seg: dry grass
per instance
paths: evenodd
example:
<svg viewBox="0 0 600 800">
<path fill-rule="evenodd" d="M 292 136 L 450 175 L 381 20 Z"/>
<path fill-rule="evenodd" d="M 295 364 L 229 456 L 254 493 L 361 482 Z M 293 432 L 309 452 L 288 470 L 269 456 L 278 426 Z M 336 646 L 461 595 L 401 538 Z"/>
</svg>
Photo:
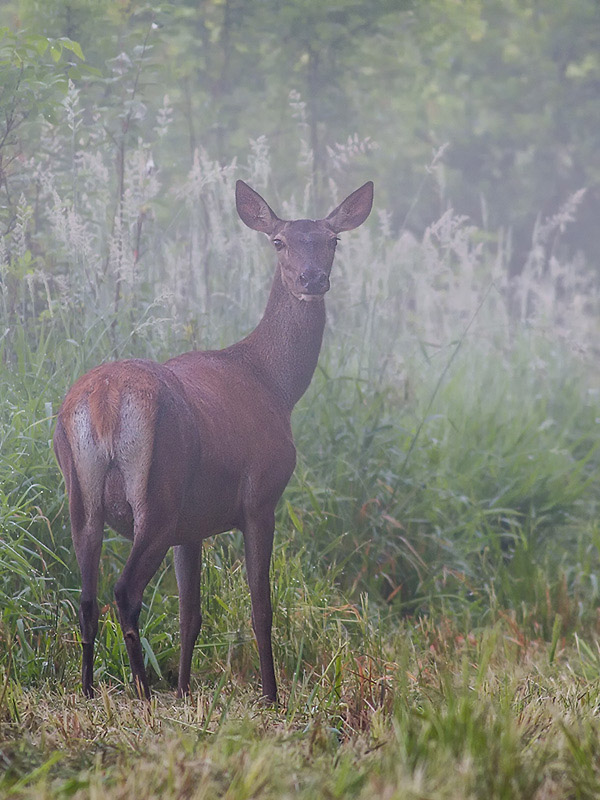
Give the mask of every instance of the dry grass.
<svg viewBox="0 0 600 800">
<path fill-rule="evenodd" d="M 15 798 L 185 798 L 377 797 L 442 798 L 521 798 L 588 797 L 600 788 L 600 774 L 596 760 L 600 683 L 586 681 L 578 652 L 561 644 L 551 660 L 548 645 L 517 636 L 514 627 L 500 624 L 493 629 L 461 636 L 449 621 L 437 626 L 422 621 L 417 627 L 405 626 L 400 642 L 391 628 L 385 632 L 388 654 L 396 658 L 386 663 L 385 691 L 379 675 L 375 694 L 370 677 L 363 669 L 358 682 L 347 662 L 340 675 L 337 694 L 318 710 L 311 705 L 310 685 L 296 686 L 293 707 L 266 708 L 257 703 L 255 692 L 229 676 L 215 696 L 213 687 L 202 687 L 190 701 L 176 701 L 172 693 L 158 692 L 150 705 L 104 686 L 95 700 L 86 702 L 79 694 L 22 688 L 11 684 L 2 708 L 1 749 L 6 771 L 0 790 L 0 796 Z"/>
</svg>

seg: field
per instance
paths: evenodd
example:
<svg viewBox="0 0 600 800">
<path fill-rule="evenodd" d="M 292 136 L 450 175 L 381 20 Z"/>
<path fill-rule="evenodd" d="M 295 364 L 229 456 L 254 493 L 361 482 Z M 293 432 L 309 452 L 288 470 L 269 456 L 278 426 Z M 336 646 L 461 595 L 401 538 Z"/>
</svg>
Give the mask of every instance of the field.
<svg viewBox="0 0 600 800">
<path fill-rule="evenodd" d="M 235 216 L 233 185 L 241 176 L 288 217 L 326 213 L 353 187 L 329 182 L 322 209 L 311 208 L 311 187 L 299 157 L 296 195 L 278 197 L 266 138 L 252 141 L 247 162 L 221 165 L 201 151 L 182 182 L 149 168 L 147 143 L 123 144 L 121 183 L 109 171 L 116 154 L 98 119 L 83 129 L 79 92 L 72 84 L 61 107 L 64 116 L 38 131 L 44 147 L 24 167 L 38 193 L 17 203 L 14 223 L 0 245 L 0 797 L 13 798 L 390 798 L 592 798 L 600 794 L 598 705 L 600 701 L 598 468 L 600 459 L 597 278 L 582 260 L 566 258 L 559 244 L 583 197 L 575 194 L 553 217 L 539 220 L 523 270 L 510 277 L 508 243 L 447 209 L 420 237 L 393 228 L 386 209 L 377 205 L 368 224 L 343 238 L 333 271 L 325 343 L 312 385 L 293 413 L 299 465 L 278 509 L 273 567 L 274 647 L 282 698 L 278 708 L 261 706 L 240 533 L 226 533 L 206 543 L 203 576 L 203 629 L 194 655 L 192 700 L 175 700 L 178 641 L 176 586 L 169 557 L 145 593 L 143 642 L 155 698 L 150 705 L 135 700 L 111 590 L 130 546 L 107 530 L 100 580 L 101 619 L 95 666 L 99 695 L 88 701 L 79 693 L 78 572 L 72 552 L 64 488 L 51 448 L 54 415 L 74 379 L 97 363 L 129 355 L 162 359 L 190 349 L 226 346 L 252 329 L 262 315 L 273 267 L 272 253 Z M 350 162 L 362 150 L 355 140 L 336 154 Z M 165 110 L 155 145 L 159 151 L 169 117 Z M 427 173 L 432 184 L 439 178 L 437 153 Z"/>
</svg>

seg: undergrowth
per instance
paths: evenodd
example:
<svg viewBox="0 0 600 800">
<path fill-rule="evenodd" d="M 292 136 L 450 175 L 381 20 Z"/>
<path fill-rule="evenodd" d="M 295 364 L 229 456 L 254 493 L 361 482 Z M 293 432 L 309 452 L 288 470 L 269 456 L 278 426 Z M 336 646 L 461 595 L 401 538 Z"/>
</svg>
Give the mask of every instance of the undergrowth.
<svg viewBox="0 0 600 800">
<path fill-rule="evenodd" d="M 0 780 L 0 796 L 15 798 L 115 798 L 137 796 L 152 798 L 251 798 L 321 797 L 332 798 L 516 798 L 595 797 L 600 789 L 597 755 L 598 681 L 587 676 L 593 656 L 558 641 L 548 645 L 530 639 L 510 621 L 501 621 L 479 633 L 464 634 L 449 618 L 396 624 L 393 638 L 386 626 L 384 650 L 377 647 L 382 635 L 360 610 L 355 620 L 375 637 L 364 643 L 370 655 L 340 643 L 318 670 L 307 671 L 301 650 L 280 709 L 261 708 L 254 693 L 239 677 L 233 665 L 226 666 L 213 686 L 202 686 L 190 701 L 175 701 L 173 693 L 158 692 L 150 705 L 103 684 L 96 699 L 87 702 L 66 689 L 49 688 L 43 693 L 12 680 L 5 682 L 1 697 L 0 726 L 4 774 Z M 342 609 L 330 609 L 331 615 L 343 616 Z"/>
<path fill-rule="evenodd" d="M 188 175 L 165 192 L 151 154 L 160 153 L 170 115 L 145 139 L 111 141 L 72 85 L 65 100 L 63 117 L 44 128 L 39 150 L 27 163 L 36 202 L 25 184 L 11 230 L 0 243 L 0 725 L 1 790 L 8 797 L 315 797 L 592 797 L 600 790 L 597 763 L 599 532 L 596 501 L 599 452 L 598 382 L 593 367 L 598 305 L 594 275 L 581 264 L 542 258 L 538 236 L 559 235 L 574 214 L 577 197 L 535 232 L 531 256 L 520 276 L 510 278 L 502 243 L 448 211 L 417 240 L 405 231 L 394 235 L 384 209 L 342 243 L 332 275 L 328 328 L 317 374 L 293 415 L 299 465 L 278 509 L 273 569 L 274 645 L 282 697 L 281 709 L 267 710 L 256 706 L 258 666 L 239 533 L 230 532 L 206 543 L 203 578 L 203 626 L 194 657 L 192 702 L 174 702 L 178 653 L 177 602 L 169 556 L 145 593 L 142 623 L 147 666 L 157 697 L 149 708 L 131 699 L 125 647 L 117 623 L 112 592 L 130 545 L 107 531 L 100 573 L 100 628 L 95 666 L 101 694 L 90 704 L 77 695 L 79 663 L 77 616 L 79 577 L 71 546 L 66 498 L 51 446 L 54 415 L 67 389 L 78 376 L 100 362 L 127 356 L 163 359 L 189 349 L 229 345 L 259 322 L 273 265 L 258 238 L 235 220 L 233 182 L 241 176 L 270 198 L 268 142 L 252 142 L 247 163 L 220 165 L 199 149 Z M 298 196 L 279 201 L 283 215 L 314 215 L 309 183 L 299 162 Z M 118 186 L 110 169 L 118 154 L 123 170 Z M 329 185 L 329 208 L 338 201 L 338 186 Z"/>
</svg>

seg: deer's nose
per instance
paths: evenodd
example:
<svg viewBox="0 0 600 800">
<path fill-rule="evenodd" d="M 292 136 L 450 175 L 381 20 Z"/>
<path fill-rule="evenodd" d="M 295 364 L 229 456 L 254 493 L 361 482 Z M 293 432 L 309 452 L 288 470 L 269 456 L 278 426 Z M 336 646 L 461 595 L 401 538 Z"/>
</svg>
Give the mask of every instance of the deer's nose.
<svg viewBox="0 0 600 800">
<path fill-rule="evenodd" d="M 320 270 L 306 270 L 299 275 L 298 280 L 304 291 L 308 294 L 321 294 L 327 291 L 330 286 L 328 275 L 324 272 Z"/>
</svg>

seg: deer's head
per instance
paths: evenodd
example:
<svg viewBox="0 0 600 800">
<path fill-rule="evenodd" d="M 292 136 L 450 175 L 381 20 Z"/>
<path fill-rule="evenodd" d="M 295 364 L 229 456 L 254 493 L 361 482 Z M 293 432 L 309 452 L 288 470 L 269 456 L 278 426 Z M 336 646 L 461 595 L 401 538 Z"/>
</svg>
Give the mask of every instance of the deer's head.
<svg viewBox="0 0 600 800">
<path fill-rule="evenodd" d="M 248 227 L 267 234 L 278 254 L 278 261 L 283 282 L 292 295 L 301 300 L 320 299 L 330 288 L 329 278 L 339 233 L 356 228 L 365 221 L 371 210 L 373 199 L 373 183 L 369 181 L 351 194 L 324 219 L 283 221 L 275 214 L 263 198 L 243 181 L 238 180 L 236 186 L 236 205 L 239 216 Z"/>
</svg>

